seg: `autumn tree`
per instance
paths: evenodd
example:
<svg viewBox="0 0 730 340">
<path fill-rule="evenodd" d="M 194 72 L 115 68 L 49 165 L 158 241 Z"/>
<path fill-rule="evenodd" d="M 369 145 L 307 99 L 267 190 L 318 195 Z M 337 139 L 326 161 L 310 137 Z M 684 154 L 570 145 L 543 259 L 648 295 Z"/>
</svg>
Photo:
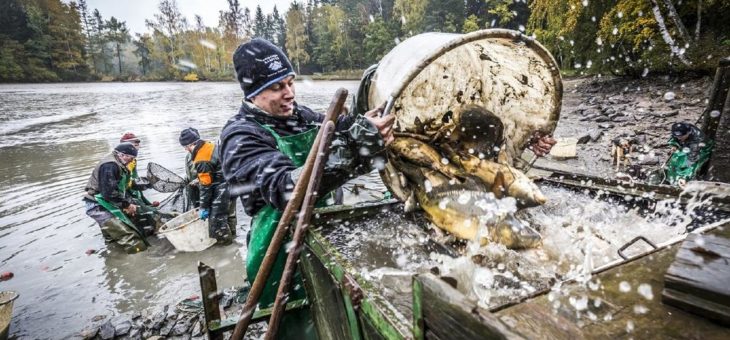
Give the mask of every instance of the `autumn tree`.
<svg viewBox="0 0 730 340">
<path fill-rule="evenodd" d="M 297 73 L 301 73 L 301 64 L 309 62 L 310 56 L 307 52 L 307 46 L 309 42 L 309 38 L 305 24 L 305 17 L 300 4 L 296 1 L 291 4 L 289 9 L 286 14 L 286 35 L 289 39 L 286 39 L 286 49 L 289 59 L 295 64 L 297 69 Z"/>
</svg>

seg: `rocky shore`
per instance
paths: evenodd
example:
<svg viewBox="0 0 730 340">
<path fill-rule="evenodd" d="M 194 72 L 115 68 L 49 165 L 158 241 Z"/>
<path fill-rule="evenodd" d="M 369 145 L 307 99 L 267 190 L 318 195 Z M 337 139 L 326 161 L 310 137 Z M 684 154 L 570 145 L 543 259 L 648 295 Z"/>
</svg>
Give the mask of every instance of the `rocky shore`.
<svg viewBox="0 0 730 340">
<path fill-rule="evenodd" d="M 78 334 L 78 338 L 95 340 L 126 339 L 132 340 L 143 339 L 166 339 L 183 340 L 206 339 L 202 302 L 198 295 L 183 299 L 174 306 L 166 305 L 158 310 L 149 309 L 134 313 L 130 316 L 109 317 L 104 315 L 98 315 L 91 320 L 91 325 L 85 328 Z M 222 310 L 221 316 L 223 319 L 235 317 L 239 315 L 250 287 L 245 287 L 225 289 L 221 292 L 219 303 Z M 250 325 L 246 338 L 258 338 L 265 332 L 265 323 L 258 323 Z"/>
<path fill-rule="evenodd" d="M 536 166 L 548 167 L 597 176 L 613 178 L 618 174 L 612 163 L 611 146 L 613 141 L 621 139 L 629 139 L 634 146 L 634 151 L 629 157 L 631 164 L 643 167 L 657 167 L 667 159 L 669 149 L 667 145 L 671 125 L 676 122 L 698 123 L 706 105 L 712 85 L 712 77 L 676 78 L 665 76 L 657 76 L 638 79 L 597 77 L 564 79 L 564 94 L 560 119 L 554 134 L 558 138 L 578 138 L 577 157 L 566 159 L 558 159 L 549 156 L 536 162 Z M 623 173 L 627 169 L 623 168 L 618 171 Z"/>
</svg>

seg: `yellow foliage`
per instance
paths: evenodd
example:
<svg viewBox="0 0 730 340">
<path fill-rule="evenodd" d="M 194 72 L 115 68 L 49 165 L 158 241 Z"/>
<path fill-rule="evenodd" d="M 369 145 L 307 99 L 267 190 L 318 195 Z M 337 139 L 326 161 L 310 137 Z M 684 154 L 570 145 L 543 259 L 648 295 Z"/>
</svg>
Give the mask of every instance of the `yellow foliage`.
<svg viewBox="0 0 730 340">
<path fill-rule="evenodd" d="M 184 76 L 183 81 L 190 82 L 195 82 L 199 81 L 198 75 L 196 73 L 192 72 Z"/>
<path fill-rule="evenodd" d="M 640 49 L 642 44 L 655 38 L 656 32 L 656 22 L 652 14 L 650 5 L 648 1 L 620 0 L 601 20 L 600 25 L 599 36 L 606 42 L 610 44 L 616 44 L 623 41 L 629 43 L 633 49 Z"/>
</svg>

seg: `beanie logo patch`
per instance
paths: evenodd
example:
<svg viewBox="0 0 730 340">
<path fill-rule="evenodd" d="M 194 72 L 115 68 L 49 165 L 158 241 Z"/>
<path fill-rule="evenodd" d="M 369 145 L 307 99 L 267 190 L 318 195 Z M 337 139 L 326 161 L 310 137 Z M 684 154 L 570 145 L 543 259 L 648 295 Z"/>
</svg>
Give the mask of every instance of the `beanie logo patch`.
<svg viewBox="0 0 730 340">
<path fill-rule="evenodd" d="M 263 59 L 263 61 L 271 71 L 276 71 L 280 70 L 283 66 L 283 65 L 278 55 L 274 54 L 267 57 Z"/>
</svg>

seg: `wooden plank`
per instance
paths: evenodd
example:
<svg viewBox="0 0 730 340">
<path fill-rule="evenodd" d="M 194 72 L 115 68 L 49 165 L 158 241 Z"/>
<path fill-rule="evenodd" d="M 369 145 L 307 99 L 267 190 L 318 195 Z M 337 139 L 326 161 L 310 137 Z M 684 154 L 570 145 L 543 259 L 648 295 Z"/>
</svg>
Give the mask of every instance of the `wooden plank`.
<svg viewBox="0 0 730 340">
<path fill-rule="evenodd" d="M 551 149 L 549 154 L 554 157 L 561 158 L 572 158 L 576 157 L 577 153 L 577 146 L 578 138 L 559 138 L 556 144 Z"/>
<path fill-rule="evenodd" d="M 690 234 L 681 245 L 674 261 L 665 274 L 665 288 L 662 294 L 663 302 L 706 317 L 730 326 L 730 274 L 730 239 L 721 236 L 709 235 Z"/>
<path fill-rule="evenodd" d="M 730 96 L 728 93 L 730 86 L 730 57 L 721 60 L 716 73 L 708 104 L 703 114 L 702 128 L 708 138 L 715 140 L 715 144 L 713 152 L 707 165 L 706 164 L 707 172 L 706 178 L 710 180 L 726 182 L 730 182 L 730 171 L 726 171 L 730 163 Z"/>
<path fill-rule="evenodd" d="M 223 339 L 222 332 L 211 331 L 210 322 L 219 322 L 221 318 L 219 303 L 220 296 L 217 289 L 217 285 L 215 277 L 215 270 L 202 262 L 198 262 L 198 269 L 200 281 L 202 300 L 204 309 L 205 325 L 209 340 Z"/>
<path fill-rule="evenodd" d="M 306 246 L 301 257 L 301 267 L 308 298 L 317 302 L 312 304 L 311 308 L 312 314 L 319 338 L 324 340 L 333 339 L 354 339 L 350 330 L 346 312 L 345 303 L 340 287 L 319 258 Z"/>
<path fill-rule="evenodd" d="M 421 298 L 420 302 L 426 339 L 523 339 L 521 335 L 512 331 L 495 316 L 489 312 L 477 306 L 474 301 L 469 300 L 462 294 L 442 280 L 431 274 L 422 274 L 413 278 L 421 288 Z"/>
</svg>

